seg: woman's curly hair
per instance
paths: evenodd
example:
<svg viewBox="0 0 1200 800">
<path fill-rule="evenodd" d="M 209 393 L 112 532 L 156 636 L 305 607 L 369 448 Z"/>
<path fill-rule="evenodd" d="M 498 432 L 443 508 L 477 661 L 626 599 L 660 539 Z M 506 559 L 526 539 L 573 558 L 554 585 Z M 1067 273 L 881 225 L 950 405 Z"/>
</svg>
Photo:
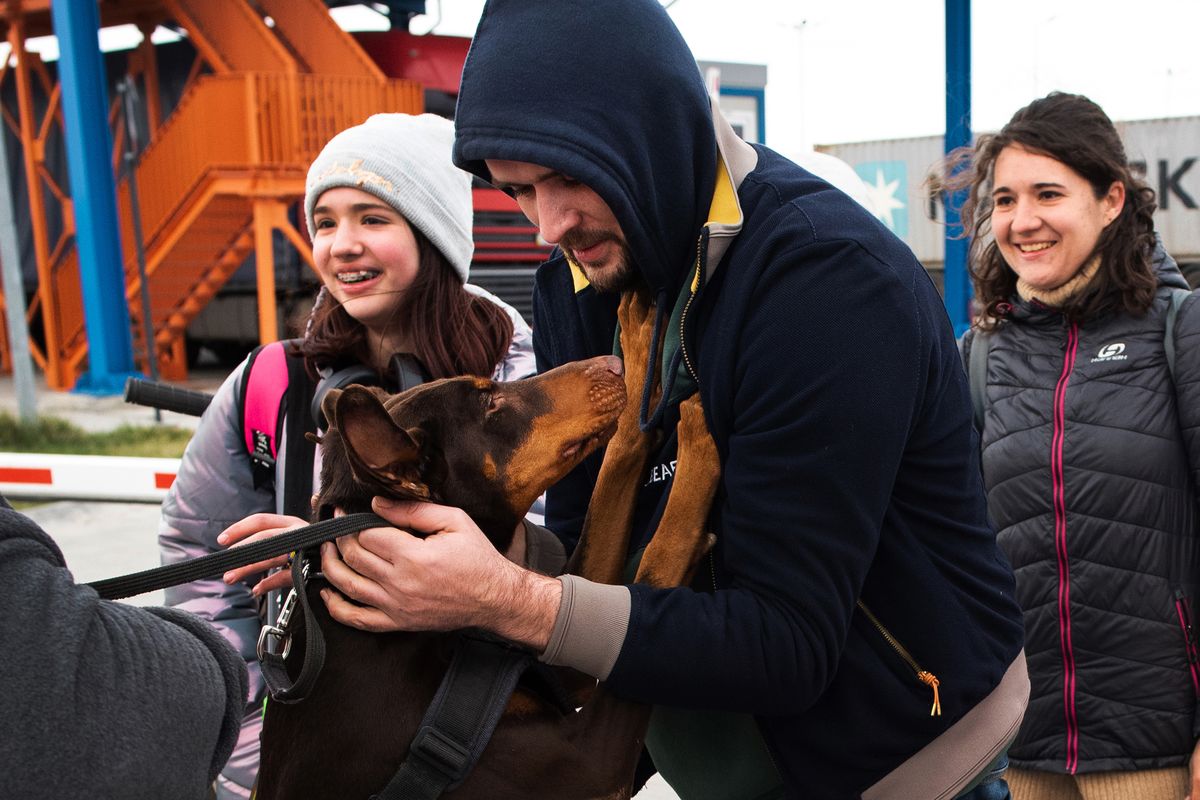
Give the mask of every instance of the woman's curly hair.
<svg viewBox="0 0 1200 800">
<path fill-rule="evenodd" d="M 1058 160 L 1089 182 L 1097 199 L 1103 198 L 1115 181 L 1125 186 L 1125 203 L 1118 217 L 1102 231 L 1094 252 L 1101 256 L 1100 270 L 1084 291 L 1069 300 L 1062 310 L 1070 321 L 1088 321 L 1118 310 L 1141 316 L 1149 307 L 1155 295 L 1156 280 L 1151 263 L 1155 240 L 1152 216 L 1156 207 L 1154 191 L 1132 173 L 1121 139 L 1110 119 L 1096 103 L 1081 95 L 1054 92 L 1019 110 L 997 134 L 980 136 L 974 147 L 960 148 L 947 157 L 944 188 L 951 192 L 967 190 L 960 214 L 963 236 L 970 236 L 969 272 L 982 313 L 977 325 L 986 329 L 996 325 L 1016 291 L 1017 276 L 1004 260 L 992 235 L 991 218 L 994 209 L 991 190 L 996 159 L 1005 148 L 1013 145 Z"/>
</svg>

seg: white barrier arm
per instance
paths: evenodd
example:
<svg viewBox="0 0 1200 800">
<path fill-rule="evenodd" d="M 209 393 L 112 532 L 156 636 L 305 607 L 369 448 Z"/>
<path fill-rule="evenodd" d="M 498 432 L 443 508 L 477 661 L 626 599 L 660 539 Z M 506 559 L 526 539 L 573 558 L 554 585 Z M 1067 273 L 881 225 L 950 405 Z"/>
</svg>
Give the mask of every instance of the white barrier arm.
<svg viewBox="0 0 1200 800">
<path fill-rule="evenodd" d="M 180 466 L 180 459 L 17 453 L 0 452 L 0 494 L 13 499 L 62 499 L 160 503 L 174 480 Z"/>
</svg>

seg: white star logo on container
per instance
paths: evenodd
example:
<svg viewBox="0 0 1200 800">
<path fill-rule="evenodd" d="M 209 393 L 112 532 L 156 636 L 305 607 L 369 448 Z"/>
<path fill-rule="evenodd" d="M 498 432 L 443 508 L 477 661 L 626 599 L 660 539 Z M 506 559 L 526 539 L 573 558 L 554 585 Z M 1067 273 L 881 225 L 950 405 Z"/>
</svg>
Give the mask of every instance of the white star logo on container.
<svg viewBox="0 0 1200 800">
<path fill-rule="evenodd" d="M 900 180 L 888 181 L 884 177 L 882 169 L 876 167 L 876 174 L 874 183 L 864 181 L 868 195 L 871 199 L 875 213 L 885 224 L 890 229 L 894 230 L 895 224 L 892 211 L 905 208 L 905 203 L 895 196 L 900 186 Z"/>
</svg>

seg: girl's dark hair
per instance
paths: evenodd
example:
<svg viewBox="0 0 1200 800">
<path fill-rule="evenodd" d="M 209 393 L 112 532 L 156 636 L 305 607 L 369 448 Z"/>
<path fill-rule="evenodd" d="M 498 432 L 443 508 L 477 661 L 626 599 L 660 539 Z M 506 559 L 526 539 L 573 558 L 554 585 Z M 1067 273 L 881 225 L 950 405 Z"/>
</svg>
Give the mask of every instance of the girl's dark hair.
<svg viewBox="0 0 1200 800">
<path fill-rule="evenodd" d="M 394 312 L 397 325 L 403 325 L 413 346 L 413 353 L 425 368 L 431 379 L 468 375 L 490 377 L 506 355 L 513 337 L 513 323 L 506 311 L 490 300 L 470 293 L 443 255 L 421 232 L 413 227 L 420 258 L 417 275 Z M 311 372 L 323 367 L 341 367 L 350 363 L 369 364 L 376 363 L 368 349 L 365 326 L 353 319 L 340 303 L 327 292 L 325 299 L 313 312 L 309 329 L 299 348 Z"/>
<path fill-rule="evenodd" d="M 1062 162 L 1089 182 L 1097 199 L 1105 197 L 1114 181 L 1125 186 L 1125 203 L 1118 217 L 1103 230 L 1094 251 L 1101 256 L 1100 270 L 1084 291 L 1067 301 L 1062 310 L 1071 321 L 1091 320 L 1119 309 L 1138 316 L 1145 312 L 1153 301 L 1157 282 L 1150 262 L 1155 242 L 1152 215 L 1156 207 L 1154 191 L 1132 174 L 1122 142 L 1112 122 L 1100 107 L 1085 96 L 1054 92 L 1019 110 L 998 134 L 981 136 L 973 148 L 961 148 L 948 156 L 945 188 L 951 191 L 969 190 L 960 211 L 963 235 L 971 236 L 969 270 L 982 311 L 979 327 L 994 328 L 1016 291 L 1017 276 L 1002 257 L 990 232 L 993 209 L 991 187 L 996 159 L 1006 147 L 1016 145 Z"/>
</svg>

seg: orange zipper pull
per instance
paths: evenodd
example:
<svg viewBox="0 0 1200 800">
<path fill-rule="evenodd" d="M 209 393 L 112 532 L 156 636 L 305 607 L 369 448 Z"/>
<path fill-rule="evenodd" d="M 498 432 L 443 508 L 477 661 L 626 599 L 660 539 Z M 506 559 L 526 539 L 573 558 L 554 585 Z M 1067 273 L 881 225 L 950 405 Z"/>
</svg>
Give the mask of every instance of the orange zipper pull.
<svg viewBox="0 0 1200 800">
<path fill-rule="evenodd" d="M 919 680 L 932 688 L 933 692 L 933 704 L 930 716 L 941 716 L 941 711 L 939 692 L 940 681 L 933 674 L 927 671 L 919 671 L 916 676 Z"/>
</svg>

